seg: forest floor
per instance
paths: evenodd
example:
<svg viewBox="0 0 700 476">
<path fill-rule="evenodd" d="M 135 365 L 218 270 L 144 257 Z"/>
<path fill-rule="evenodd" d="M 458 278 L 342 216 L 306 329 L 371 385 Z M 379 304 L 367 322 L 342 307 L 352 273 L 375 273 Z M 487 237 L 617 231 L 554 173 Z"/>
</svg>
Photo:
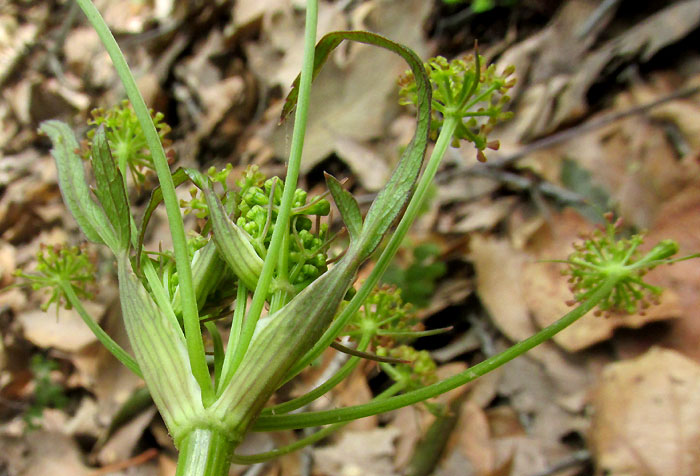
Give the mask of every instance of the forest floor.
<svg viewBox="0 0 700 476">
<path fill-rule="evenodd" d="M 546 326 L 565 313 L 570 294 L 558 264 L 542 261 L 566 258 L 579 234 L 593 229 L 611 209 L 628 230 L 646 230 L 648 244 L 672 237 L 686 255 L 700 250 L 700 1 L 498 0 L 483 12 L 472 11 L 469 1 L 444 3 L 440 0 L 322 0 L 318 35 L 335 30 L 367 29 L 409 46 L 425 58 L 439 54 L 449 58 L 471 53 L 477 39 L 479 52 L 500 68 L 515 64 L 518 82 L 511 94 L 514 117 L 490 134 L 502 143 L 481 165 L 471 145 L 449 150 L 429 205 L 400 252 L 390 274 L 428 329 L 453 326 L 448 333 L 416 341 L 416 347 L 430 350 L 442 376 L 453 375 Z M 700 476 L 700 266 L 691 260 L 651 272 L 649 281 L 665 288 L 660 303 L 643 314 L 605 317 L 587 316 L 533 352 L 440 399 L 452 412 L 438 420 L 421 405 L 353 422 L 319 444 L 268 463 L 231 469 L 234 475 L 422 476 L 528 476 L 563 475 Z M 95 0 L 131 64 L 147 104 L 166 116 L 177 166 L 234 166 L 234 176 L 253 163 L 268 175 L 283 174 L 293 125 L 276 125 L 283 100 L 301 66 L 303 0 Z M 39 310 L 47 295 L 17 286 L 0 294 L 0 476 L 175 475 L 176 450 L 153 406 L 145 403 L 130 411 L 123 406 L 143 384 L 102 349 L 74 311 Z M 0 0 L 0 287 L 13 284 L 15 269 L 30 269 L 41 244 L 77 244 L 85 241 L 62 202 L 48 140 L 36 133 L 40 121 L 56 118 L 69 122 L 82 136 L 93 108 L 113 106 L 125 97 L 118 78 L 96 35 L 71 1 Z M 312 196 L 324 193 L 323 171 L 349 179 L 351 189 L 366 206 L 385 182 L 414 125 L 413 111 L 398 106 L 396 81 L 406 64 L 364 44 L 338 51 L 314 84 L 301 181 Z M 365 403 L 387 384 L 371 361 L 311 408 L 318 409 Z M 100 276 L 99 294 L 88 308 L 117 339 L 123 339 L 115 281 L 108 262 Z M 295 433 L 252 434 L 240 451 L 259 453 L 294 440 Z M 169 236 L 164 213 L 157 212 L 148 242 L 168 248 Z M 304 374 L 284 391 L 295 396 L 309 389 L 323 372 L 317 369 Z M 136 190 L 132 201 L 145 206 L 148 190 Z M 440 437 L 425 438 L 432 424 Z"/>
</svg>

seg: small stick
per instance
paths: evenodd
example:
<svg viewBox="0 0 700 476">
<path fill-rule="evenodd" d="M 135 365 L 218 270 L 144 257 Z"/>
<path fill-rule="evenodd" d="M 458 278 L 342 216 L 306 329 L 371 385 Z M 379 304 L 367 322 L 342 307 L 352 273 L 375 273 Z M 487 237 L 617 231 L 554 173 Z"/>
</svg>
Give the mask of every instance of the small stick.
<svg viewBox="0 0 700 476">
<path fill-rule="evenodd" d="M 641 105 L 636 106 L 620 111 L 607 114 L 599 118 L 589 121 L 535 141 L 523 147 L 519 150 L 513 153 L 486 163 L 486 167 L 499 168 L 507 166 L 526 156 L 535 151 L 559 144 L 577 136 L 584 134 L 603 127 L 626 117 L 643 113 L 667 102 L 692 96 L 700 92 L 700 86 L 692 86 L 675 91 L 668 95 Z"/>
<path fill-rule="evenodd" d="M 138 466 L 158 456 L 159 452 L 156 448 L 151 448 L 132 458 L 103 467 L 90 473 L 90 476 L 101 476 L 126 469 L 131 467 Z"/>
</svg>

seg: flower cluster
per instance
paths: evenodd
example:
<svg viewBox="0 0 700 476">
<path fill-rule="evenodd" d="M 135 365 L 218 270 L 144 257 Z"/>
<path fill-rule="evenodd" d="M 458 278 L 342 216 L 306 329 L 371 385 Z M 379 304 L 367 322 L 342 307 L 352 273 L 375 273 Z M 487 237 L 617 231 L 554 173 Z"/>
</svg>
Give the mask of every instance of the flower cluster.
<svg viewBox="0 0 700 476">
<path fill-rule="evenodd" d="M 569 283 L 575 299 L 568 303 L 572 305 L 590 297 L 607 279 L 616 278 L 617 282 L 613 290 L 598 304 L 598 313 L 629 313 L 642 312 L 652 303 L 657 303 L 662 290 L 643 281 L 644 275 L 659 264 L 674 262 L 670 259 L 678 250 L 678 244 L 671 240 L 663 240 L 641 257 L 638 249 L 643 242 L 643 236 L 639 234 L 626 238 L 617 238 L 621 221 L 613 221 L 612 215 L 608 213 L 606 226 L 582 237 L 584 242 L 574 245 L 575 250 L 565 262 L 569 267 L 561 272 L 569 277 Z"/>
<path fill-rule="evenodd" d="M 26 283 L 20 283 L 31 286 L 33 290 L 48 289 L 51 293 L 49 300 L 41 306 L 43 311 L 47 310 L 50 305 L 55 302 L 57 306 L 63 306 L 67 309 L 71 309 L 72 305 L 66 298 L 64 286 L 71 286 L 78 297 L 91 300 L 94 296 L 89 285 L 95 281 L 95 265 L 83 248 L 79 247 L 46 246 L 42 244 L 36 258 L 37 262 L 36 271 L 32 273 L 26 273 L 20 269 L 14 273 L 16 277 L 24 279 Z"/>
<path fill-rule="evenodd" d="M 328 226 L 317 221 L 318 225 L 314 233 L 312 217 L 327 216 L 330 212 L 330 203 L 325 198 L 316 198 L 308 200 L 307 192 L 301 189 L 295 189 L 290 222 L 289 261 L 290 269 L 289 278 L 290 284 L 297 285 L 311 281 L 326 271 L 328 232 Z M 256 250 L 263 257 L 270 243 L 274 226 L 284 190 L 284 182 L 276 177 L 266 179 L 254 165 L 248 168 L 237 184 L 240 188 L 236 202 L 238 218 L 235 223 L 248 233 Z"/>
<path fill-rule="evenodd" d="M 94 136 L 96 128 L 104 124 L 107 140 L 111 151 L 122 173 L 126 173 L 127 167 L 130 172 L 135 185 L 139 186 L 144 185 L 148 171 L 155 170 L 146 139 L 137 117 L 129 102 L 125 99 L 121 104 L 108 109 L 99 108 L 92 111 L 92 119 L 87 122 L 95 127 L 86 133 L 89 143 Z M 164 115 L 150 110 L 152 118 L 164 146 L 168 146 L 170 142 L 166 137 L 172 129 L 163 121 Z M 90 152 L 89 147 L 85 155 L 89 156 Z"/>
<path fill-rule="evenodd" d="M 401 345 L 394 348 L 378 347 L 377 352 L 378 356 L 397 358 L 407 363 L 395 364 L 381 363 L 380 366 L 394 381 L 401 385 L 404 390 L 411 390 L 435 383 L 438 379 L 436 373 L 437 367 L 430 355 L 428 351 L 424 350 L 419 351 L 408 345 Z"/>
<path fill-rule="evenodd" d="M 377 347 L 381 346 L 388 348 L 396 341 L 408 341 L 421 335 L 422 327 L 413 309 L 412 305 L 403 301 L 400 289 L 392 286 L 385 285 L 374 290 L 368 297 L 363 306 L 355 315 L 348 327 L 345 334 L 357 338 L 363 334 L 372 336 L 372 343 Z"/>
<path fill-rule="evenodd" d="M 201 191 L 195 187 L 190 188 L 190 200 L 180 200 L 180 205 L 183 210 L 185 215 L 194 214 L 197 218 L 204 219 L 208 217 L 209 213 L 209 209 L 206 201 Z M 230 192 L 227 182 L 228 177 L 232 170 L 232 164 L 228 163 L 225 168 L 218 170 L 213 165 L 208 169 L 207 174 L 210 180 L 214 183 L 219 183 L 223 188 L 224 192 L 220 199 L 225 202 L 227 201 L 227 196 Z"/>
<path fill-rule="evenodd" d="M 484 149 L 499 149 L 499 141 L 489 141 L 488 135 L 496 124 L 510 118 L 512 113 L 503 110 L 510 98 L 506 94 L 515 84 L 515 78 L 511 77 L 514 72 L 514 67 L 509 67 L 501 74 L 497 73 L 494 65 L 484 67 L 484 58 L 477 54 L 449 61 L 439 56 L 431 59 L 425 64 L 433 90 L 432 99 L 432 113 L 431 134 L 436 137 L 443 124 L 446 117 L 452 117 L 460 119 L 453 137 L 453 145 L 458 148 L 460 139 L 472 142 L 476 148 L 479 160 L 485 161 Z M 401 105 L 416 104 L 418 99 L 415 78 L 409 70 L 399 78 Z"/>
</svg>

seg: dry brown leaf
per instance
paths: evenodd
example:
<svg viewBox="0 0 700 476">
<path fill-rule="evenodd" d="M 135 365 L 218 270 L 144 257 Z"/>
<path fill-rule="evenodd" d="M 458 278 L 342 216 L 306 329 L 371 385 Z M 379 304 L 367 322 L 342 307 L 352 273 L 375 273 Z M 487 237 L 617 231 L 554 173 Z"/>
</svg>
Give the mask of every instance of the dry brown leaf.
<svg viewBox="0 0 700 476">
<path fill-rule="evenodd" d="M 695 360 L 700 362 L 700 349 L 698 345 L 700 341 L 700 267 L 695 259 L 660 268 L 656 271 L 654 284 L 673 288 L 678 294 L 682 309 L 681 318 L 673 321 L 670 335 L 663 342 L 684 353 Z M 700 251 L 700 212 L 700 190 L 696 183 L 682 190 L 674 197 L 663 203 L 653 227 L 648 237 L 648 241 L 670 238 L 677 240 L 681 248 L 681 253 L 692 253 Z"/>
<path fill-rule="evenodd" d="M 562 145 L 556 156 L 565 155 L 576 161 L 578 165 L 591 172 L 593 182 L 603 187 L 619 207 L 621 215 L 627 222 L 643 229 L 651 227 L 663 203 L 677 193 L 697 175 L 697 164 L 692 160 L 678 161 L 677 152 L 668 139 L 668 132 L 659 123 L 644 116 L 632 116 L 608 126 L 594 133 L 580 136 Z M 664 86 L 662 79 L 657 78 L 649 85 L 639 85 L 619 95 L 616 100 L 615 110 L 625 110 L 657 99 L 673 91 L 669 85 Z M 544 156 L 540 162 L 547 161 L 552 165 L 548 178 L 557 182 L 560 171 L 557 158 L 550 154 Z M 697 106 L 689 100 L 672 101 L 667 106 L 682 107 L 685 112 Z"/>
<path fill-rule="evenodd" d="M 571 451 L 563 445 L 557 442 L 551 442 L 529 436 L 517 436 L 493 440 L 497 455 L 497 465 L 498 471 L 494 474 L 499 476 L 503 475 L 516 476 L 544 474 L 562 460 L 570 455 Z M 557 476 L 571 476 L 579 474 L 579 468 L 574 467 L 556 473 Z"/>
<path fill-rule="evenodd" d="M 477 291 L 495 326 L 512 341 L 519 341 L 529 337 L 538 331 L 539 327 L 533 322 L 528 304 L 533 298 L 526 293 L 525 289 L 531 290 L 525 276 L 524 271 L 532 259 L 524 252 L 515 250 L 507 241 L 475 235 L 471 240 L 472 256 L 477 274 Z M 586 371 L 566 356 L 552 342 L 545 342 L 529 352 L 529 356 L 542 364 L 548 373 L 560 383 L 560 388 L 568 393 L 579 392 L 586 383 Z M 542 299 L 551 298 L 545 294 Z"/>
<path fill-rule="evenodd" d="M 131 2 L 125 3 L 119 0 L 99 0 L 94 2 L 112 31 L 135 33 L 142 32 L 146 24 L 153 19 L 154 13 L 151 7 L 151 2 Z"/>
<path fill-rule="evenodd" d="M 344 135 L 337 135 L 334 139 L 336 153 L 346 162 L 359 181 L 368 191 L 377 191 L 381 189 L 387 181 L 391 172 L 387 164 L 382 157 L 371 148 L 352 138 Z"/>
<path fill-rule="evenodd" d="M 18 438 L 7 436 L 0 436 L 0 466 L 6 469 L 8 474 L 15 476 L 34 476 L 41 475 L 64 476 L 88 476 L 91 471 L 82 461 L 82 456 L 77 444 L 69 437 L 57 432 L 35 431 L 29 435 Z"/>
<path fill-rule="evenodd" d="M 518 201 L 517 197 L 511 196 L 494 200 L 489 197 L 484 198 L 475 202 L 462 204 L 452 213 L 443 215 L 438 224 L 438 231 L 445 234 L 452 233 L 468 233 L 476 231 L 489 231 L 504 219 L 512 210 L 514 206 Z"/>
<path fill-rule="evenodd" d="M 525 254 L 517 251 L 505 240 L 486 237 L 482 235 L 474 235 L 470 242 L 471 252 L 470 256 L 474 264 L 477 276 L 476 289 L 481 301 L 488 311 L 495 325 L 512 341 L 517 341 L 527 338 L 537 330 L 531 321 L 525 301 L 523 286 L 519 278 L 525 265 L 527 258 Z"/>
<path fill-rule="evenodd" d="M 114 81 L 116 74 L 108 55 L 101 44 L 98 36 L 92 27 L 86 26 L 73 29 L 67 34 L 63 50 L 69 72 L 86 82 L 86 86 L 105 87 Z"/>
<path fill-rule="evenodd" d="M 242 27 L 260 19 L 266 15 L 274 15 L 288 8 L 290 4 L 290 0 L 238 0 L 234 3 L 232 17 L 232 28 L 236 30 Z"/>
<path fill-rule="evenodd" d="M 523 427 L 522 422 L 517 413 L 511 406 L 501 405 L 487 409 L 486 413 L 489 423 L 490 432 L 494 438 L 505 438 L 525 435 L 525 430 Z"/>
<path fill-rule="evenodd" d="M 337 476 L 394 476 L 398 475 L 394 468 L 393 458 L 394 452 L 394 442 L 398 435 L 398 429 L 391 427 L 377 428 L 365 431 L 344 432 L 336 443 L 315 450 L 315 456 L 316 466 L 321 473 Z"/>
<path fill-rule="evenodd" d="M 582 423 L 577 415 L 568 411 L 560 403 L 561 398 L 569 392 L 575 392 L 589 382 L 584 380 L 585 374 L 581 375 L 585 370 L 571 366 L 573 375 L 567 379 L 573 383 L 567 388 L 567 381 L 551 375 L 549 371 L 529 356 L 521 356 L 503 367 L 498 387 L 499 395 L 507 397 L 512 407 L 521 417 L 526 417 L 528 435 L 550 443 L 558 442 L 565 435 L 582 429 Z"/>
<path fill-rule="evenodd" d="M 492 444 L 488 419 L 482 409 L 471 400 L 466 400 L 460 410 L 460 414 L 453 440 L 454 450 L 461 452 L 469 462 L 474 474 L 480 476 L 488 476 L 495 468 L 495 451 Z"/>
<path fill-rule="evenodd" d="M 605 370 L 595 394 L 593 403 L 595 410 L 591 435 L 591 449 L 596 459 L 599 473 L 612 476 L 631 475 L 696 476 L 700 464 L 700 366 L 674 351 L 654 348 L 641 357 L 609 365 Z"/>
<path fill-rule="evenodd" d="M 578 0 L 567 2 L 547 28 L 507 51 L 500 60 L 500 65 L 515 64 L 519 77 L 530 79 L 516 112 L 517 119 L 509 125 L 510 135 L 522 138 L 532 138 L 555 130 L 564 123 L 580 117 L 588 110 L 586 96 L 591 86 L 600 79 L 601 72 L 616 60 L 625 61 L 633 57 L 644 63 L 652 58 L 660 49 L 683 38 L 695 29 L 700 19 L 700 1 L 690 0 L 676 2 L 633 26 L 594 50 L 589 51 L 599 33 L 603 31 L 610 17 L 599 20 L 595 30 L 581 39 L 578 35 L 582 23 L 595 8 L 593 2 Z"/>
<path fill-rule="evenodd" d="M 55 348 L 67 352 L 75 352 L 96 341 L 96 337 L 85 324 L 75 309 L 69 310 L 61 308 L 57 314 L 53 305 L 48 312 L 36 310 L 21 313 L 17 317 L 23 329 L 25 338 L 41 348 Z M 85 302 L 84 306 L 88 313 L 98 319 L 104 311 L 104 306 L 94 302 Z"/>
<path fill-rule="evenodd" d="M 126 460 L 133 455 L 134 450 L 140 439 L 156 413 L 156 408 L 152 406 L 134 417 L 127 423 L 122 426 L 114 433 L 100 450 L 96 456 L 100 464 L 104 466 Z"/>
<path fill-rule="evenodd" d="M 302 169 L 307 171 L 331 154 L 336 153 L 341 159 L 350 161 L 354 156 L 341 156 L 343 148 L 336 145 L 336 140 L 351 141 L 366 145 L 370 140 L 384 137 L 391 123 L 386 119 L 395 116 L 398 109 L 396 78 L 408 68 L 401 58 L 378 48 L 367 45 L 353 44 L 348 58 L 340 62 L 337 55 L 342 54 L 342 48 L 324 67 L 313 87 Z M 423 39 L 422 25 L 430 10 L 430 3 L 419 0 L 408 0 L 401 2 L 370 2 L 365 20 L 369 29 L 410 47 L 421 56 L 425 55 L 427 47 Z M 289 51 L 280 62 L 279 53 L 274 61 L 266 66 L 268 78 L 286 87 L 298 73 L 300 59 L 292 56 L 301 55 L 301 48 L 293 48 L 301 39 L 300 33 L 292 39 L 286 39 L 282 45 L 272 45 L 276 50 Z M 291 126 L 284 126 L 273 133 L 271 140 L 274 144 L 276 157 L 287 157 Z M 320 18 L 319 23 L 321 33 L 339 28 L 330 21 Z M 364 163 L 353 163 L 350 168 L 357 169 L 365 167 Z M 342 22 L 346 21 L 339 13 L 335 13 Z M 263 54 L 261 57 L 265 63 L 269 57 Z M 330 7 L 326 16 L 336 11 Z M 383 169 L 389 169 L 390 165 L 383 164 Z M 265 72 L 260 70 L 259 75 L 265 77 Z"/>
</svg>

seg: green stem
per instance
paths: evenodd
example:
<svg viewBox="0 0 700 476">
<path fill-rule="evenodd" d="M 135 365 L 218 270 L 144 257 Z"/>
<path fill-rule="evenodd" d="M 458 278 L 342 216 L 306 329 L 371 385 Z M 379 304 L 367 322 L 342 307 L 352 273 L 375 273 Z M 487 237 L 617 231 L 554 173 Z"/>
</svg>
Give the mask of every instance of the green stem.
<svg viewBox="0 0 700 476">
<path fill-rule="evenodd" d="M 320 355 L 346 326 L 351 317 L 357 312 L 377 284 L 391 262 L 403 240 L 420 211 L 427 194 L 444 155 L 451 142 L 454 131 L 459 123 L 459 119 L 449 115 L 445 120 L 430 158 L 416 188 L 413 196 L 405 212 L 385 249 L 382 252 L 372 271 L 354 297 L 321 338 L 314 346 L 290 371 L 287 380 L 301 372 L 306 366 Z"/>
<path fill-rule="evenodd" d="M 240 364 L 247 351 L 268 294 L 284 236 L 289 227 L 289 221 L 301 163 L 301 159 L 307 122 L 309 102 L 314 60 L 318 10 L 318 0 L 307 0 L 303 61 L 299 89 L 299 93 L 290 153 L 285 181 L 284 190 L 270 244 L 245 323 L 231 365 L 234 374 Z M 223 389 L 229 382 L 224 382 Z"/>
<path fill-rule="evenodd" d="M 381 401 L 345 408 L 300 414 L 269 416 L 261 416 L 254 427 L 254 431 L 266 431 L 310 427 L 337 423 L 357 419 L 390 411 L 435 397 L 467 383 L 495 369 L 537 346 L 573 323 L 591 310 L 609 294 L 620 279 L 612 276 L 602 283 L 591 295 L 588 299 L 554 323 L 539 332 L 504 351 L 459 374 L 432 385 Z"/>
<path fill-rule="evenodd" d="M 172 238 L 182 302 L 183 316 L 188 353 L 193 374 L 200 386 L 205 406 L 214 400 L 214 391 L 206 361 L 191 271 L 184 226 L 168 162 L 159 136 L 143 98 L 140 93 L 133 76 L 115 39 L 99 12 L 90 0 L 76 0 L 100 38 L 112 61 L 136 114 L 148 145 L 160 183 Z"/>
<path fill-rule="evenodd" d="M 217 396 L 219 396 L 233 376 L 233 369 L 232 365 L 236 347 L 238 347 L 247 305 L 248 291 L 244 284 L 239 281 L 238 284 L 236 300 L 234 312 L 223 364 L 220 383 L 217 384 Z"/>
<path fill-rule="evenodd" d="M 230 468 L 232 453 L 236 443 L 231 441 L 222 434 L 213 430 L 197 428 L 193 430 L 180 441 L 176 476 L 227 476 Z"/>
<path fill-rule="evenodd" d="M 60 284 L 63 291 L 71 305 L 75 308 L 82 319 L 104 347 L 122 363 L 136 375 L 143 378 L 143 376 L 136 360 L 121 347 L 117 342 L 112 339 L 88 313 L 83 306 L 79 298 L 70 284 Z"/>
<path fill-rule="evenodd" d="M 276 277 L 276 282 L 283 284 L 274 292 L 270 301 L 269 312 L 271 314 L 282 308 L 291 298 L 287 292 L 287 285 L 289 282 L 289 255 L 290 235 L 288 227 L 284 232 L 281 248 L 282 252 L 279 253 Z"/>
<path fill-rule="evenodd" d="M 267 461 L 292 452 L 319 441 L 325 438 L 334 432 L 345 426 L 348 422 L 344 422 L 331 425 L 316 432 L 295 442 L 268 452 L 250 455 L 233 455 L 233 462 L 240 464 L 252 464 Z M 397 382 L 373 399 L 374 402 L 381 401 L 398 393 L 404 388 L 403 385 Z"/>
</svg>

